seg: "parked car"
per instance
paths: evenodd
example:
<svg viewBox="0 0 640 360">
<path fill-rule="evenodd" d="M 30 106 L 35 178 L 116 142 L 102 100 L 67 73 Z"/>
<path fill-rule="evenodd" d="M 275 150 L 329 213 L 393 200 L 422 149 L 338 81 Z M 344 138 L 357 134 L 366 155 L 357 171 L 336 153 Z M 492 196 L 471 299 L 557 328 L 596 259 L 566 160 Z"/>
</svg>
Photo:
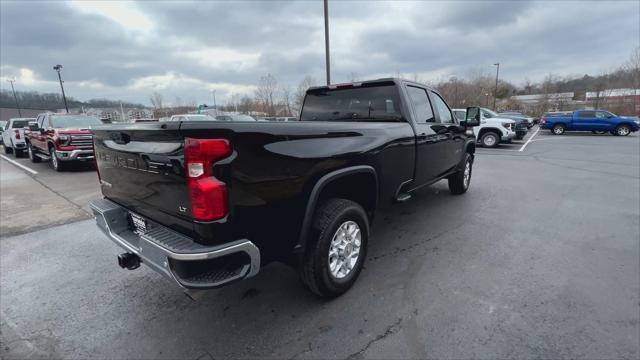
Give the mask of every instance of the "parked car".
<svg viewBox="0 0 640 360">
<path fill-rule="evenodd" d="M 530 129 L 535 124 L 534 120 L 536 120 L 532 117 L 527 116 L 519 112 L 514 112 L 508 111 L 510 112 L 501 112 L 498 114 L 502 117 L 510 118 L 514 120 L 519 119 L 523 119 L 526 124 L 527 128 Z"/>
<path fill-rule="evenodd" d="M 8 122 L 4 120 L 0 120 L 0 144 L 3 144 L 3 141 L 2 134 L 7 123 Z"/>
<path fill-rule="evenodd" d="M 237 114 L 232 114 L 230 115 L 218 115 L 214 118 L 219 121 L 257 121 L 256 119 L 252 117 L 247 115 Z"/>
<path fill-rule="evenodd" d="M 171 121 L 216 121 L 216 118 L 213 117 L 207 114 L 182 114 L 178 115 L 174 115 L 168 120 Z"/>
<path fill-rule="evenodd" d="M 102 125 L 101 121 L 97 118 L 92 116 L 49 113 L 43 113 L 36 118 L 36 122 L 30 125 L 26 138 L 28 154 L 31 161 L 35 163 L 44 160 L 49 160 L 54 170 L 62 171 L 69 162 L 93 162 L 94 157 L 92 127 Z"/>
<path fill-rule="evenodd" d="M 487 112 L 491 110 L 481 108 L 481 119 L 480 124 L 472 129 L 474 134 L 477 138 L 479 143 L 484 147 L 490 148 L 497 147 L 500 143 L 509 142 L 516 137 L 515 128 L 515 121 L 510 119 L 496 117 Z M 466 118 L 467 113 L 467 109 L 452 109 L 458 119 L 461 121 Z M 489 114 L 489 117 L 485 116 Z"/>
<path fill-rule="evenodd" d="M 633 119 L 625 117 L 618 116 L 610 112 L 602 110 L 579 110 L 574 112 L 554 113 L 546 113 L 541 120 L 541 128 L 550 130 L 552 134 L 559 135 L 563 134 L 567 131 L 576 131 L 609 132 L 614 135 L 620 136 L 624 136 L 628 135 L 632 132 L 638 131 L 640 127 Z"/>
<path fill-rule="evenodd" d="M 339 296 L 350 288 L 363 268 L 371 229 L 370 224 L 377 210 L 395 202 L 408 201 L 415 190 L 446 178 L 451 194 L 464 194 L 469 187 L 475 150 L 475 137 L 466 129 L 480 122 L 479 108 L 469 108 L 469 118 L 459 123 L 440 94 L 424 85 L 397 79 L 382 79 L 352 84 L 313 87 L 307 90 L 301 112 L 301 121 L 280 123 L 219 121 L 215 123 L 195 122 L 147 124 L 144 129 L 128 125 L 95 129 L 96 159 L 103 198 L 91 203 L 98 227 L 125 252 L 118 258 L 120 267 L 134 269 L 143 263 L 185 288 L 202 289 L 217 287 L 255 275 L 264 264 L 280 261 L 297 267 L 304 284 L 313 292 L 323 297 Z M 120 137 L 137 141 L 113 144 L 113 139 Z"/>
<path fill-rule="evenodd" d="M 24 126 L 28 124 L 31 118 L 12 118 L 5 123 L 2 134 L 2 141 L 5 154 L 14 153 L 14 157 L 20 157 L 26 148 L 24 129 Z"/>
<path fill-rule="evenodd" d="M 132 122 L 135 123 L 141 123 L 152 122 L 156 122 L 160 121 L 158 119 L 148 118 L 143 118 L 139 119 L 133 119 Z"/>
</svg>

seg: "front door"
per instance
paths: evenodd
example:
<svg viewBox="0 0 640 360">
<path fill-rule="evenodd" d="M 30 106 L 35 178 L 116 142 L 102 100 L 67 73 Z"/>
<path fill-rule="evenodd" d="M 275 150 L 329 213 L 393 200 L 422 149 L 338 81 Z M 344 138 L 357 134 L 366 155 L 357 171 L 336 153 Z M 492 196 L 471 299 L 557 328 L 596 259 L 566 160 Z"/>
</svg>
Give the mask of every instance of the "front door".
<svg viewBox="0 0 640 360">
<path fill-rule="evenodd" d="M 443 165 L 442 155 L 446 146 L 445 142 L 441 141 L 443 135 L 437 134 L 432 126 L 437 125 L 433 109 L 426 89 L 419 86 L 409 85 L 406 88 L 411 104 L 415 121 L 416 141 L 416 162 L 414 176 L 414 182 L 412 188 L 416 188 L 429 183 L 436 179 L 442 171 Z"/>
<path fill-rule="evenodd" d="M 441 96 L 435 92 L 430 91 L 430 95 L 438 124 L 436 131 L 440 136 L 439 139 L 444 145 L 441 149 L 442 153 L 441 158 L 442 167 L 439 176 L 441 176 L 451 171 L 461 161 L 463 148 L 465 143 L 464 130 L 459 127 L 451 110 Z"/>
</svg>

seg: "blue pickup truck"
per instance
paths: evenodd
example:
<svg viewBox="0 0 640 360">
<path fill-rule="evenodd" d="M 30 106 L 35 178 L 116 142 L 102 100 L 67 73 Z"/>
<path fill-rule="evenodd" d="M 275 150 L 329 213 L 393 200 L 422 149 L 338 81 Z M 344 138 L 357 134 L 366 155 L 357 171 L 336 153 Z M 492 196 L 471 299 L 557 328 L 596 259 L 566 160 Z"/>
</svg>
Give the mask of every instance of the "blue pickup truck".
<svg viewBox="0 0 640 360">
<path fill-rule="evenodd" d="M 564 112 L 546 113 L 541 120 L 541 128 L 551 130 L 551 134 L 560 135 L 567 131 L 590 131 L 594 133 L 603 132 L 610 132 L 612 135 L 625 136 L 640 129 L 640 125 L 637 120 L 630 118 L 618 116 L 607 111 L 599 110 L 580 110 L 572 112 Z"/>
</svg>

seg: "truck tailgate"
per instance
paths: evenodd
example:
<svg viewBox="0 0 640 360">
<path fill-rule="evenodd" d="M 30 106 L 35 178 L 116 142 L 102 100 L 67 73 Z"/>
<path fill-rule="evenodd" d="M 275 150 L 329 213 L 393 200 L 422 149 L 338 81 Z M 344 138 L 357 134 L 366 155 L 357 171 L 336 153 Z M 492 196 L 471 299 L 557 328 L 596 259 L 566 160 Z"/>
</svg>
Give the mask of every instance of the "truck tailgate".
<svg viewBox="0 0 640 360">
<path fill-rule="evenodd" d="M 184 170 L 184 140 L 179 131 L 179 123 L 149 123 L 143 124 L 116 126 L 105 126 L 94 130 L 95 136 L 94 144 L 97 167 L 102 191 L 104 196 L 138 214 L 159 222 L 184 233 L 191 233 L 193 229 L 188 203 L 189 199 Z"/>
</svg>

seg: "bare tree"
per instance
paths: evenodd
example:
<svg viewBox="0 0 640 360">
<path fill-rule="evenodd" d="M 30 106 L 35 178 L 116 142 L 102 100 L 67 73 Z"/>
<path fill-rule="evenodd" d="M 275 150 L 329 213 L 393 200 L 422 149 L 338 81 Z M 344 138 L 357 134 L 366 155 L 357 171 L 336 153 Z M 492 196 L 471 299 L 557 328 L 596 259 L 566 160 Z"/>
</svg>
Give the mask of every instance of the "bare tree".
<svg viewBox="0 0 640 360">
<path fill-rule="evenodd" d="M 277 81 L 275 77 L 270 74 L 265 75 L 267 76 L 262 76 L 259 81 L 257 89 L 255 93 L 256 100 L 262 104 L 265 111 L 271 116 L 275 115 L 274 98 L 275 94 L 277 90 Z"/>
<path fill-rule="evenodd" d="M 633 114 L 636 115 L 638 114 L 638 105 L 637 103 L 638 91 L 640 88 L 640 45 L 634 49 L 631 56 L 627 62 L 623 65 L 623 69 L 631 74 L 633 90 Z"/>
<path fill-rule="evenodd" d="M 316 81 L 312 76 L 307 75 L 299 84 L 294 95 L 293 102 L 293 109 L 295 113 L 299 115 L 300 110 L 301 110 L 305 95 L 307 90 L 311 87 L 316 85 Z"/>
<path fill-rule="evenodd" d="M 161 94 L 157 92 L 153 92 L 150 98 L 151 103 L 154 108 L 157 109 L 162 109 L 163 107 L 163 97 Z"/>
<path fill-rule="evenodd" d="M 291 88 L 288 86 L 286 86 L 281 89 L 281 101 L 282 105 L 286 110 L 286 111 L 289 116 L 293 115 L 292 108 L 292 99 Z"/>
</svg>

